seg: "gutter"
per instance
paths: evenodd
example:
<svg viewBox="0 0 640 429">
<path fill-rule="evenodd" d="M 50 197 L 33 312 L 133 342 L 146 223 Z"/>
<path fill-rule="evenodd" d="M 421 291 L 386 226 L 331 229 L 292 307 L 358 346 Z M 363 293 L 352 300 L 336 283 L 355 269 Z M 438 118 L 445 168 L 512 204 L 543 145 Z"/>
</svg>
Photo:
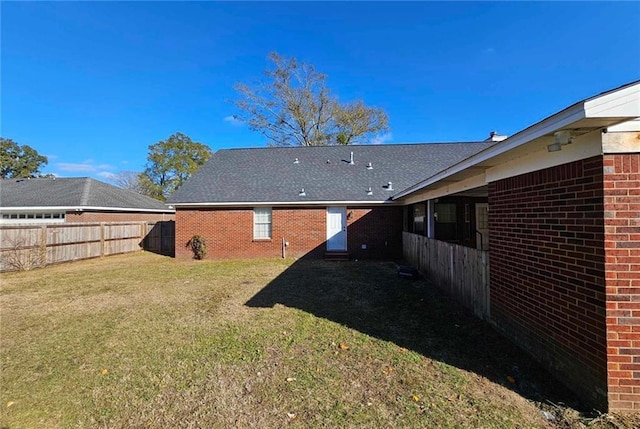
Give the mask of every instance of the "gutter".
<svg viewBox="0 0 640 429">
<path fill-rule="evenodd" d="M 107 211 L 130 212 L 168 213 L 175 213 L 175 210 L 171 209 L 151 209 L 135 208 L 113 207 L 87 206 L 26 206 L 22 207 L 0 207 L 0 212 L 4 213 L 19 212 L 48 212 L 71 211 L 76 211 L 80 212 L 85 211 Z"/>
<path fill-rule="evenodd" d="M 267 207 L 290 206 L 360 206 L 383 205 L 397 205 L 396 201 L 388 200 L 384 200 L 380 201 L 281 201 L 277 202 L 273 201 L 261 202 L 210 202 L 188 203 L 169 203 L 176 208 L 203 207 Z"/>
</svg>

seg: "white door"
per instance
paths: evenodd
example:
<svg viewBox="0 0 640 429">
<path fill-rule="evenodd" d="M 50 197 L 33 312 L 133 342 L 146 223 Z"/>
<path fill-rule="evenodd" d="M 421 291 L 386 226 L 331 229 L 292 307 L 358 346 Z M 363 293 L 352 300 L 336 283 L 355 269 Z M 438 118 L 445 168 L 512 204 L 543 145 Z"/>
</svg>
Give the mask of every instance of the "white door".
<svg viewBox="0 0 640 429">
<path fill-rule="evenodd" d="M 482 250 L 488 250 L 489 231 L 488 218 L 488 203 L 479 203 L 475 205 L 476 209 L 476 237 L 477 249 Z"/>
<path fill-rule="evenodd" d="M 327 207 L 327 251 L 347 251 L 346 213 L 346 207 Z"/>
</svg>

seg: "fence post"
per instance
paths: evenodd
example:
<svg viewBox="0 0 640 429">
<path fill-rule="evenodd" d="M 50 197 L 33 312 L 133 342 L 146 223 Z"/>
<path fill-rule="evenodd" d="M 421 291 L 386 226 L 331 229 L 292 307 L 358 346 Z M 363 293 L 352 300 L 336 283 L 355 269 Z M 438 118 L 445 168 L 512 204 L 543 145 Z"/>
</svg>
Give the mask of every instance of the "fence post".
<svg viewBox="0 0 640 429">
<path fill-rule="evenodd" d="M 491 316 L 490 311 L 490 280 L 489 273 L 488 252 L 486 251 L 481 251 L 482 259 L 482 284 L 484 291 L 484 316 L 486 320 L 490 320 Z"/>
<path fill-rule="evenodd" d="M 47 266 L 47 226 L 43 225 L 41 228 L 39 248 L 39 266 Z"/>
<path fill-rule="evenodd" d="M 101 221 L 100 226 L 100 258 L 104 257 L 105 253 L 105 223 Z"/>
<path fill-rule="evenodd" d="M 139 243 L 142 243 L 142 250 L 145 250 L 145 246 L 146 247 L 144 242 L 146 234 L 147 225 L 146 222 L 140 222 L 139 227 L 140 225 L 140 236 Z"/>
</svg>

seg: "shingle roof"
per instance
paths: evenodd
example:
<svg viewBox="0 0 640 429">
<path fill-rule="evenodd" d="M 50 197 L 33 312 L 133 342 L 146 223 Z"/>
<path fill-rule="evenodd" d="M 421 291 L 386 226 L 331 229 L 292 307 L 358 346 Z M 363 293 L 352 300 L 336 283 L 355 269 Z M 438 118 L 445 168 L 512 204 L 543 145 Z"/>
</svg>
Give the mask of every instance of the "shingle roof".
<svg viewBox="0 0 640 429">
<path fill-rule="evenodd" d="M 89 178 L 42 178 L 20 179 L 6 179 L 0 180 L 0 207 L 6 208 L 13 207 L 86 207 L 112 209 L 120 209 L 159 210 L 170 212 L 166 205 L 157 200 Z"/>
<path fill-rule="evenodd" d="M 387 200 L 396 193 L 496 143 L 494 142 L 469 142 L 461 143 L 366 145 L 342 146 L 229 149 L 217 151 L 167 202 L 175 204 L 199 204 L 268 202 L 285 203 L 347 201 L 362 202 Z M 349 164 L 351 151 L 354 155 L 354 165 Z M 392 182 L 393 191 L 387 189 L 388 182 Z M 306 195 L 299 196 L 303 188 Z M 370 162 L 373 168 L 366 168 Z M 370 187 L 371 195 L 366 192 Z"/>
</svg>

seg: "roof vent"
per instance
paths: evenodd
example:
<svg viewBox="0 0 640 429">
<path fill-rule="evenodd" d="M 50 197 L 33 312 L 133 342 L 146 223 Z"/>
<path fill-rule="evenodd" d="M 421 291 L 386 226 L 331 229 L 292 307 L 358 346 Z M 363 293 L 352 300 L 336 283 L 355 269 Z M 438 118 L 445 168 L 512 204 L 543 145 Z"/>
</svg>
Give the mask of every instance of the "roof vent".
<svg viewBox="0 0 640 429">
<path fill-rule="evenodd" d="M 354 153 L 352 152 L 350 152 L 350 158 L 349 165 L 354 165 Z"/>
<path fill-rule="evenodd" d="M 327 159 L 326 164 L 330 164 L 331 163 L 329 159 Z"/>
<path fill-rule="evenodd" d="M 303 187 L 299 192 L 299 196 L 306 196 L 306 193 Z"/>
<path fill-rule="evenodd" d="M 489 137 L 484 141 L 488 141 L 497 142 L 505 140 L 508 137 L 505 135 L 500 135 L 496 132 L 498 131 L 492 131 L 489 133 Z"/>
<path fill-rule="evenodd" d="M 386 186 L 385 185 L 386 190 L 391 191 L 393 190 L 393 185 L 391 181 L 389 181 Z"/>
<path fill-rule="evenodd" d="M 293 163 L 295 164 L 299 164 L 299 159 L 297 158 L 295 158 Z"/>
<path fill-rule="evenodd" d="M 369 162 L 366 167 L 366 169 L 370 170 L 373 169 L 372 163 L 370 162 Z"/>
<path fill-rule="evenodd" d="M 373 193 L 371 188 L 370 186 L 367 190 L 367 195 L 373 195 Z"/>
</svg>

